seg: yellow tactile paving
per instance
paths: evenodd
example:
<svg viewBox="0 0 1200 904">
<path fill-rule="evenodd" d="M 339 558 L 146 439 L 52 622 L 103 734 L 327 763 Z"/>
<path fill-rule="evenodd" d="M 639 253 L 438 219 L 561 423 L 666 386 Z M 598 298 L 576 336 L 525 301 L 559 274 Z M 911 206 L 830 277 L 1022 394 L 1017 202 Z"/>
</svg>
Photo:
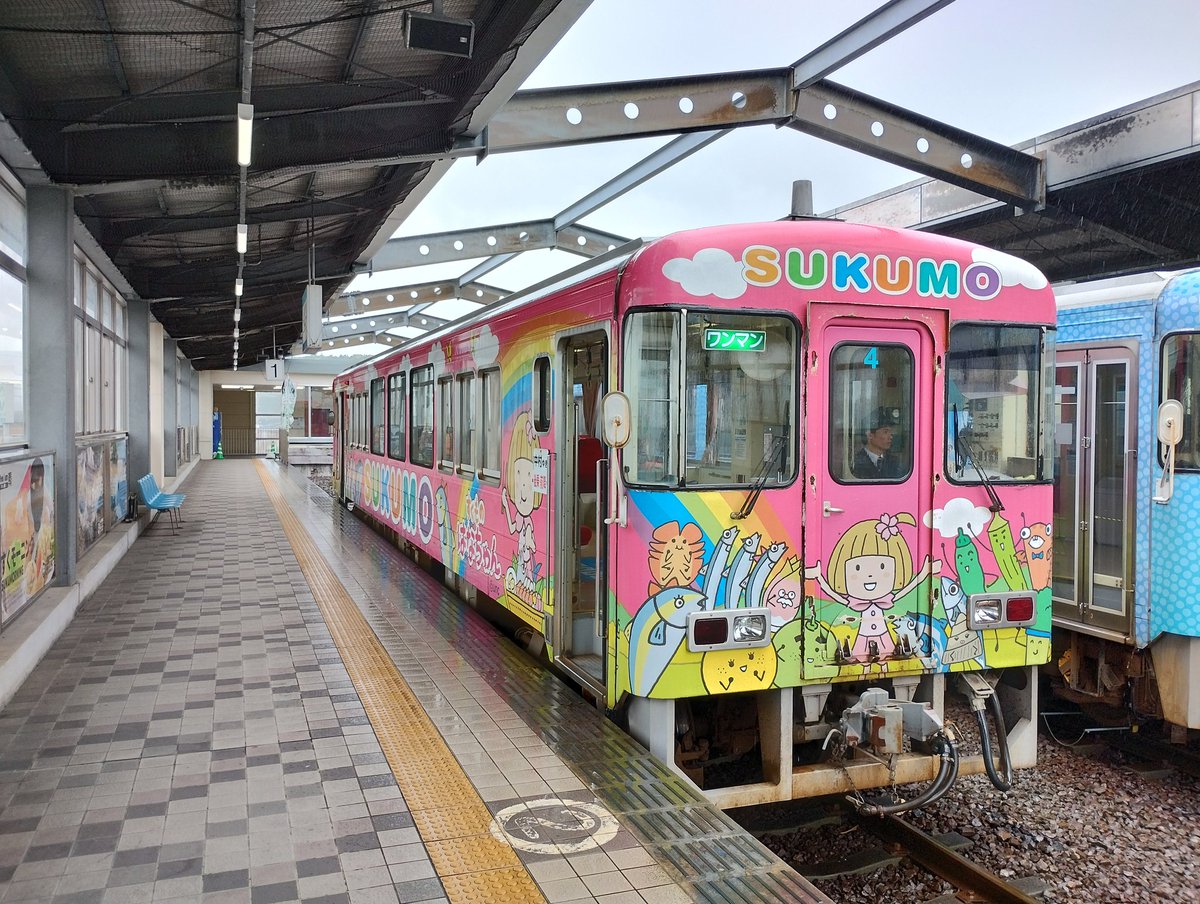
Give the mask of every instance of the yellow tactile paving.
<svg viewBox="0 0 1200 904">
<path fill-rule="evenodd" d="M 490 835 L 490 813 L 340 581 L 304 529 L 261 462 L 256 462 L 260 476 L 349 674 L 450 900 L 459 904 L 497 904 L 545 902 L 545 898 L 510 847 Z"/>
</svg>

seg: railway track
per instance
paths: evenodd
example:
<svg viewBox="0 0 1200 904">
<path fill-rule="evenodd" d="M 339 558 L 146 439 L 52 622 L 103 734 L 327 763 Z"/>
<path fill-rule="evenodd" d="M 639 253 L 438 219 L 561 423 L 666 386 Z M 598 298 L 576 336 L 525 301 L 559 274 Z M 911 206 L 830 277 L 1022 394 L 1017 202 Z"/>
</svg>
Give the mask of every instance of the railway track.
<svg viewBox="0 0 1200 904">
<path fill-rule="evenodd" d="M 897 816 L 875 817 L 860 816 L 844 799 L 831 799 L 820 802 L 808 802 L 785 813 L 774 812 L 757 825 L 754 818 L 743 820 L 746 827 L 757 834 L 779 836 L 844 825 L 846 831 L 857 830 L 877 838 L 879 844 L 860 846 L 852 852 L 817 862 L 793 862 L 798 871 L 811 881 L 819 882 L 841 876 L 865 875 L 886 866 L 907 860 L 951 886 L 953 890 L 925 900 L 925 904 L 962 904 L 980 902 L 992 904 L 1038 904 L 1037 896 L 1045 890 L 1046 883 L 1035 876 L 1009 881 L 963 856 L 956 849 L 970 845 L 969 840 L 957 834 L 932 836 Z M 801 844 L 799 848 L 804 851 L 813 846 Z"/>
<path fill-rule="evenodd" d="M 1143 732 L 1114 734 L 1104 739 L 1109 746 L 1129 756 L 1152 765 L 1159 764 L 1177 772 L 1193 777 L 1200 777 L 1200 752 L 1192 748 L 1172 743 Z"/>
</svg>

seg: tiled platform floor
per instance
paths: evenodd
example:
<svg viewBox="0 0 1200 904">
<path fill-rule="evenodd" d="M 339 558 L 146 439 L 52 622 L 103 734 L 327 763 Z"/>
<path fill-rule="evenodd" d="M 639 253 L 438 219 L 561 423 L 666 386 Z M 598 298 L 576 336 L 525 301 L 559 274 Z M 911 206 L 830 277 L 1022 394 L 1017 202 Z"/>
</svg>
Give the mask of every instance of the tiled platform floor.
<svg viewBox="0 0 1200 904">
<path fill-rule="evenodd" d="M 445 901 L 446 891 L 281 528 L 253 461 L 202 462 L 186 482 L 185 524 L 177 536 L 162 521 L 137 543 L 0 715 L 0 901 L 73 902 L 388 902 Z M 271 466 L 271 475 L 341 578 L 492 812 L 544 796 L 605 803 L 622 825 L 604 848 L 520 854 L 546 900 L 628 904 L 692 900 L 823 900 L 788 870 L 568 690 L 554 690 L 545 674 L 466 607 L 443 607 L 446 593 L 292 470 Z M 675 835 L 643 831 L 665 814 L 676 821 Z"/>
</svg>

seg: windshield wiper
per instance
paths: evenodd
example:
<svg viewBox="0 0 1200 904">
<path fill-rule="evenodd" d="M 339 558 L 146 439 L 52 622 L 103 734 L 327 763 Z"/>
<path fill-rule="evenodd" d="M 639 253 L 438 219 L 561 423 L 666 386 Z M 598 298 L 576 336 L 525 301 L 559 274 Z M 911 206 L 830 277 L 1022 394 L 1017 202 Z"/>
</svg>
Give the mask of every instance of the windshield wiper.
<svg viewBox="0 0 1200 904">
<path fill-rule="evenodd" d="M 955 464 L 960 472 L 964 470 L 963 455 L 963 449 L 967 450 L 964 458 L 971 463 L 988 495 L 991 504 L 988 509 L 994 513 L 1003 511 L 1004 507 L 991 482 L 979 464 L 977 451 L 971 444 L 965 433 L 960 431 L 958 407 L 956 403 L 952 408 L 953 418 L 953 439 L 955 451 Z"/>
<path fill-rule="evenodd" d="M 762 459 L 757 467 L 747 496 L 741 507 L 731 515 L 732 519 L 739 520 L 746 518 L 752 511 L 769 477 L 774 461 L 785 447 L 786 439 L 782 436 L 772 436 L 770 447 L 765 451 Z"/>
</svg>

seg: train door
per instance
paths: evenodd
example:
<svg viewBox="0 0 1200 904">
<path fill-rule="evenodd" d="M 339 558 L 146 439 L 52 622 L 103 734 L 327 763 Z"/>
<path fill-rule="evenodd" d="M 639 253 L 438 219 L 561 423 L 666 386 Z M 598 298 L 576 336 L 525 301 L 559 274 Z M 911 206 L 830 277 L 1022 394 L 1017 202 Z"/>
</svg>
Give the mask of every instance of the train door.
<svg viewBox="0 0 1200 904">
<path fill-rule="evenodd" d="M 333 452 L 333 471 L 334 492 L 337 499 L 342 500 L 346 499 L 345 470 L 348 422 L 347 412 L 348 398 L 347 393 L 339 392 L 336 397 L 336 403 L 334 409 L 334 431 L 336 442 Z"/>
<path fill-rule="evenodd" d="M 604 331 L 570 335 L 560 342 L 561 383 L 556 394 L 564 401 L 565 415 L 557 438 L 558 468 L 557 498 L 563 501 L 556 512 L 559 522 L 553 638 L 558 662 L 600 698 L 604 699 L 606 606 L 607 590 L 605 583 L 606 532 L 603 522 L 607 484 L 607 451 L 599 438 L 600 402 L 608 388 L 609 342 Z"/>
<path fill-rule="evenodd" d="M 1057 421 L 1054 470 L 1054 506 L 1052 587 L 1054 618 L 1062 623 L 1130 636 L 1132 632 L 1132 595 L 1134 491 L 1136 487 L 1135 412 L 1129 401 L 1136 399 L 1136 351 L 1124 346 L 1061 350 L 1057 356 L 1055 393 Z"/>
<path fill-rule="evenodd" d="M 846 305 L 810 307 L 806 399 L 806 505 L 805 566 L 819 570 L 804 616 L 819 619 L 826 629 L 804 657 L 807 677 L 828 676 L 831 665 L 886 669 L 887 660 L 928 653 L 932 644 L 929 561 L 936 557 L 931 529 L 924 516 L 932 507 L 935 416 L 935 351 L 931 320 L 943 316 L 934 312 L 914 312 L 911 321 L 848 318 Z M 909 618 L 910 631 L 890 630 Z"/>
</svg>

